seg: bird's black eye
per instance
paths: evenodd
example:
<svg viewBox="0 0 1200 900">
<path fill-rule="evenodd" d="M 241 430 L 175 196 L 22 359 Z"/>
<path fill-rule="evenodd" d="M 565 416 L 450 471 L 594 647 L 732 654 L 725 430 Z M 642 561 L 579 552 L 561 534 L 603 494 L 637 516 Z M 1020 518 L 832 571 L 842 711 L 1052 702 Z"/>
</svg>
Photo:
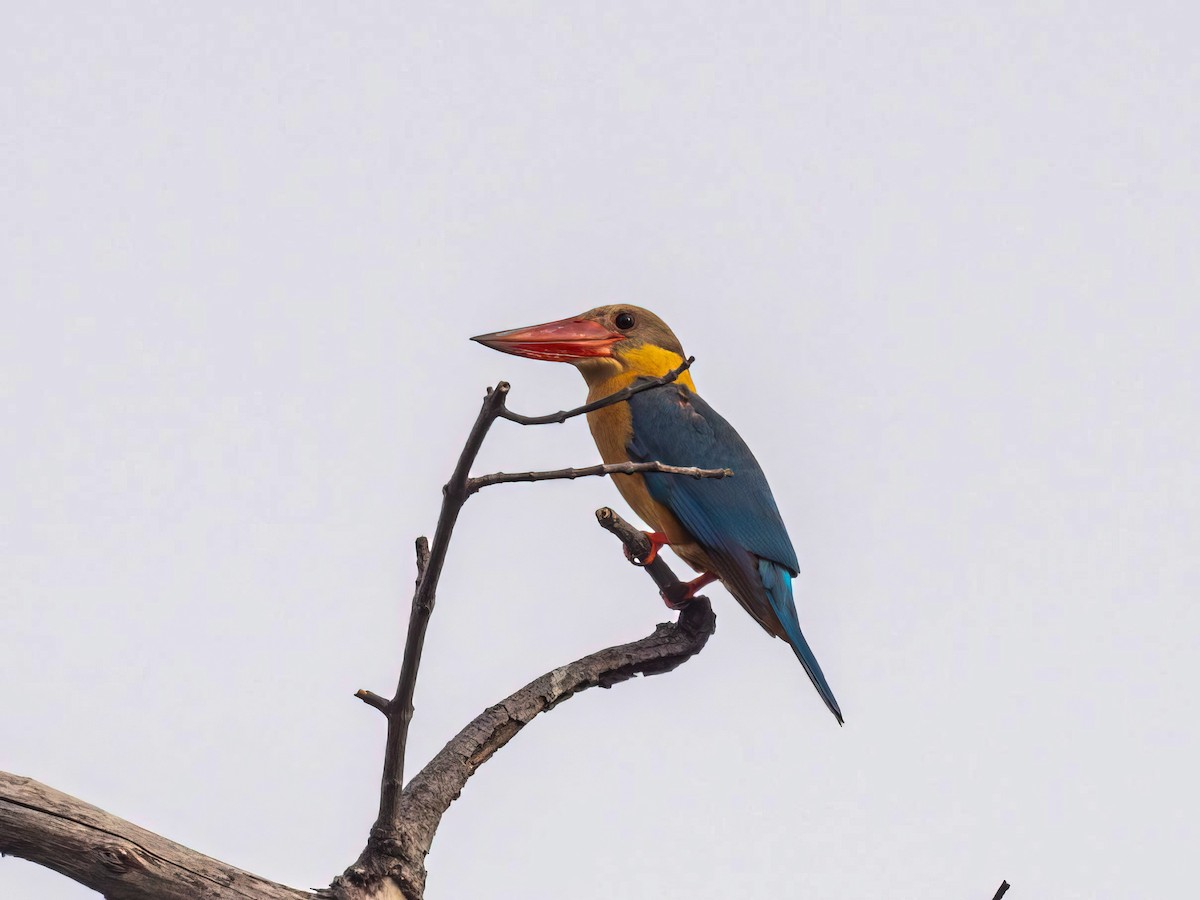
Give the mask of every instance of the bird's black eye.
<svg viewBox="0 0 1200 900">
<path fill-rule="evenodd" d="M 614 320 L 617 328 L 623 331 L 627 331 L 633 328 L 635 324 L 635 320 L 633 315 L 627 312 L 619 312 Z"/>
</svg>

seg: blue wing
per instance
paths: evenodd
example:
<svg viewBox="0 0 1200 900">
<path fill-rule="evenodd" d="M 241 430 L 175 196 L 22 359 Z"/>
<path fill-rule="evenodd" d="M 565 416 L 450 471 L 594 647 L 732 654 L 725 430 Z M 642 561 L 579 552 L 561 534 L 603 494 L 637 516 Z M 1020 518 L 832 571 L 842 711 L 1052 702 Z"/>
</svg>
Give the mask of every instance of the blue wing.
<svg viewBox="0 0 1200 900">
<path fill-rule="evenodd" d="M 628 400 L 632 416 L 632 437 L 629 444 L 630 458 L 640 461 L 657 460 L 670 465 L 733 469 L 733 479 L 698 479 L 650 473 L 644 476 L 652 497 L 668 506 L 678 516 L 676 506 L 689 515 L 685 525 L 704 546 L 716 548 L 727 542 L 782 565 L 794 574 L 799 570 L 796 555 L 761 467 L 739 434 L 703 400 L 681 385 L 675 384 L 636 394 Z"/>
<path fill-rule="evenodd" d="M 735 476 L 729 479 L 699 479 L 645 472 L 645 483 L 652 498 L 667 507 L 712 559 L 721 579 L 740 603 L 768 632 L 787 639 L 826 704 L 841 723 L 841 712 L 820 668 L 800 629 L 792 593 L 792 579 L 799 569 L 795 553 L 764 474 L 747 445 L 727 421 L 683 385 L 675 384 L 635 394 L 629 401 L 633 428 L 627 451 L 634 461 L 659 461 L 670 465 L 733 469 Z"/>
</svg>

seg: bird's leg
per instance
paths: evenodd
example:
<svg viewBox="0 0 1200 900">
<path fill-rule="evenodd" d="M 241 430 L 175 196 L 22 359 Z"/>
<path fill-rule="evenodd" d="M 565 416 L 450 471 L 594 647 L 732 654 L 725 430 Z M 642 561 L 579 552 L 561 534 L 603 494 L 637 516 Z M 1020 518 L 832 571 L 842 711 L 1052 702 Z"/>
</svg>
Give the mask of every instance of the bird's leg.
<svg viewBox="0 0 1200 900">
<path fill-rule="evenodd" d="M 706 572 L 691 581 L 677 584 L 669 593 L 665 591 L 659 593 L 667 607 L 673 610 L 679 610 L 693 599 L 699 589 L 717 580 L 719 576 L 714 573 Z"/>
<path fill-rule="evenodd" d="M 657 556 L 659 548 L 669 544 L 667 537 L 664 533 L 658 532 L 643 532 L 650 544 L 650 549 L 644 559 L 639 560 L 635 559 L 628 546 L 624 546 L 624 552 L 628 560 L 635 565 L 644 566 L 649 565 Z"/>
</svg>

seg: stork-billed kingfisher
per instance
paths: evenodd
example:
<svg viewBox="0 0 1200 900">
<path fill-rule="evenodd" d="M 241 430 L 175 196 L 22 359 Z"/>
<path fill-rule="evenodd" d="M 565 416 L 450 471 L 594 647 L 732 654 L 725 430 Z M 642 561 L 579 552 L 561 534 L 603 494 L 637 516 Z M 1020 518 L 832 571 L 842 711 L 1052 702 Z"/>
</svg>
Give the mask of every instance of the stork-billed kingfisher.
<svg viewBox="0 0 1200 900">
<path fill-rule="evenodd" d="M 624 498 L 651 528 L 652 557 L 659 547 L 666 544 L 701 575 L 688 584 L 687 598 L 703 585 L 719 579 L 740 604 L 769 634 L 787 640 L 830 711 L 842 723 L 842 713 L 798 622 L 791 584 L 799 569 L 796 555 L 762 470 L 747 445 L 728 422 L 699 397 L 689 370 L 669 384 L 634 394 L 628 400 L 587 413 L 588 424 L 605 463 L 658 461 L 669 465 L 733 469 L 734 477 L 727 479 L 698 479 L 654 472 L 612 476 Z M 640 380 L 662 377 L 685 361 L 682 345 L 667 325 L 650 311 L 629 305 L 609 305 L 555 322 L 481 335 L 471 339 L 494 349 L 528 358 L 572 363 L 587 381 L 589 402 L 605 397 Z"/>
</svg>

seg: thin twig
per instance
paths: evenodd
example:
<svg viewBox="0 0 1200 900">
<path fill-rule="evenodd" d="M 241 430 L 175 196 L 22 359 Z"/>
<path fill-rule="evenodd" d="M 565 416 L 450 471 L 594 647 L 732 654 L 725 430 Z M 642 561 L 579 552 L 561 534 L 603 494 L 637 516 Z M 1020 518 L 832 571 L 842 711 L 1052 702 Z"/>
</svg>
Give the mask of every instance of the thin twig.
<svg viewBox="0 0 1200 900">
<path fill-rule="evenodd" d="M 607 396 L 573 409 L 542 416 L 525 416 L 511 411 L 505 408 L 499 413 L 500 417 L 524 425 L 560 424 L 570 418 L 585 414 L 626 400 L 638 393 L 666 385 L 674 381 L 695 362 L 695 357 L 690 357 L 679 366 L 660 377 L 646 381 L 641 381 Z"/>
<path fill-rule="evenodd" d="M 467 495 L 469 471 L 488 431 L 502 409 L 509 385 L 502 382 L 487 394 L 450 480 L 444 489 L 442 506 L 431 547 L 415 591 L 398 686 L 388 710 L 389 724 L 384 763 L 379 814 L 375 827 L 389 832 L 398 827 L 408 729 L 414 712 L 413 699 L 426 630 L 436 601 L 436 588 L 445 560 L 452 531 Z M 418 541 L 418 561 L 424 555 Z"/>
<path fill-rule="evenodd" d="M 417 575 L 415 580 L 414 603 L 414 608 L 410 613 L 410 617 L 415 611 L 415 605 L 421 583 L 430 558 L 430 548 L 428 538 L 420 535 L 415 541 L 415 548 Z M 359 689 L 354 696 L 386 715 L 390 713 L 391 701 L 371 691 L 364 689 Z"/>
<path fill-rule="evenodd" d="M 994 896 L 992 900 L 1000 900 L 1010 888 L 1009 883 L 1005 880 L 1003 880 L 1001 885 Z"/>
<path fill-rule="evenodd" d="M 631 474 L 643 472 L 653 472 L 697 478 L 725 478 L 734 476 L 733 470 L 728 468 L 714 469 L 672 466 L 657 461 L 647 462 L 630 462 L 546 471 L 534 471 L 519 473 L 506 473 L 502 472 L 473 477 L 468 482 L 468 493 L 472 494 L 485 487 L 495 484 L 570 479 L 589 476 L 604 476 L 616 474 Z"/>
<path fill-rule="evenodd" d="M 410 622 L 415 616 L 421 583 L 428 565 L 430 557 L 430 547 L 428 538 L 420 535 L 415 541 L 416 562 L 417 574 L 415 581 L 415 586 L 413 608 L 410 612 Z M 364 689 L 359 689 L 354 696 L 386 715 L 391 712 L 391 701 L 371 691 Z"/>
</svg>

